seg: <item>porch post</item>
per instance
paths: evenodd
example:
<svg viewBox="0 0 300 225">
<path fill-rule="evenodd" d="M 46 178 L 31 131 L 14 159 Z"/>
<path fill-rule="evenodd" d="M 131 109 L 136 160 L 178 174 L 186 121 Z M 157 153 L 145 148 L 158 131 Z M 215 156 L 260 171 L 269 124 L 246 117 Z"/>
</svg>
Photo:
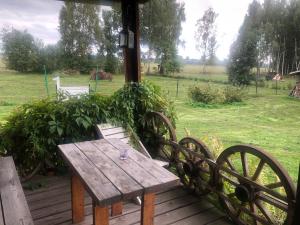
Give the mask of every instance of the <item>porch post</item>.
<svg viewBox="0 0 300 225">
<path fill-rule="evenodd" d="M 299 225 L 300 223 L 300 164 L 299 164 L 298 181 L 297 189 L 296 198 L 296 202 L 294 215 L 292 225 Z"/>
<path fill-rule="evenodd" d="M 139 17 L 139 5 L 137 1 L 125 0 L 123 0 L 121 4 L 122 4 L 122 22 L 123 28 L 124 30 L 129 29 L 134 33 L 134 48 L 131 49 L 127 48 L 124 49 L 125 79 L 126 82 L 140 82 L 141 80 L 140 61 L 140 40 Z"/>
</svg>

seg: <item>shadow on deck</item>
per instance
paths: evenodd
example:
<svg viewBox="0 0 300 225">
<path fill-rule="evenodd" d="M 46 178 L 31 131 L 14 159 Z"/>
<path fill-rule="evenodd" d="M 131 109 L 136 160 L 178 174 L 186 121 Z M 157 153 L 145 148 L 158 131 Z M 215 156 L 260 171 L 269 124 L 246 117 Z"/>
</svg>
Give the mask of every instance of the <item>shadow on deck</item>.
<svg viewBox="0 0 300 225">
<path fill-rule="evenodd" d="M 224 214 L 223 214 L 205 199 L 201 199 L 193 195 L 188 194 L 183 188 L 179 187 L 157 194 L 155 206 L 155 224 L 160 225 L 165 225 L 169 224 L 178 225 L 228 225 L 232 223 L 225 218 Z M 68 225 L 72 224 L 71 219 L 71 205 L 70 182 L 68 177 L 48 177 L 46 178 L 40 178 L 32 182 L 32 184 L 39 183 L 43 185 L 42 188 L 34 190 L 26 190 L 26 184 L 24 190 L 35 224 L 36 225 Z M 124 205 L 123 215 L 110 218 L 110 225 L 127 225 L 140 224 L 140 207 L 134 203 L 126 202 Z M 86 194 L 85 201 L 85 211 L 86 217 L 84 222 L 80 223 L 80 225 L 92 225 L 92 206 L 90 197 Z"/>
</svg>

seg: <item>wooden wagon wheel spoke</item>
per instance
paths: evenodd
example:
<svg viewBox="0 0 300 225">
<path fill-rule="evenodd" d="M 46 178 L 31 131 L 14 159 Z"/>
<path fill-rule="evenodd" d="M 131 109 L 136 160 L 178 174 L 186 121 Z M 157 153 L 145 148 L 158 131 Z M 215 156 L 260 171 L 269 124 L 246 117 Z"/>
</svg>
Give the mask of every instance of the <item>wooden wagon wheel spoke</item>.
<svg viewBox="0 0 300 225">
<path fill-rule="evenodd" d="M 269 223 L 274 224 L 275 224 L 275 220 L 273 216 L 267 211 L 261 202 L 262 201 L 257 200 L 256 199 L 255 204 L 264 216 L 268 221 Z"/>
<path fill-rule="evenodd" d="M 256 180 L 257 180 L 262 171 L 263 167 L 264 167 L 265 163 L 262 159 L 259 163 L 255 172 L 251 179 L 255 181 Z"/>
<path fill-rule="evenodd" d="M 225 161 L 230 168 L 231 170 L 236 171 L 237 171 L 233 165 L 230 159 L 226 159 L 226 161 Z"/>
<path fill-rule="evenodd" d="M 217 160 L 217 184 L 224 184 L 219 186 L 218 193 L 223 204 L 227 212 L 234 222 L 238 224 L 249 224 L 249 220 L 253 224 L 282 224 L 291 225 L 295 199 L 295 188 L 293 183 L 288 174 L 277 161 L 273 157 L 263 150 L 252 146 L 244 145 L 239 145 L 228 148 L 221 153 Z M 246 214 L 237 218 L 237 212 L 236 203 L 240 203 L 247 202 L 248 207 L 241 207 L 241 210 Z M 248 168 L 253 165 L 255 168 Z M 230 191 L 226 190 L 230 187 Z"/>
<path fill-rule="evenodd" d="M 257 214 L 257 209 L 254 203 L 252 202 L 249 203 L 250 209 L 250 210 L 253 214 Z M 254 225 L 257 225 L 257 221 L 256 217 L 252 217 Z"/>
<path fill-rule="evenodd" d="M 178 154 L 178 158 L 183 157 L 189 163 L 191 172 L 190 180 L 193 184 L 188 186 L 194 190 L 199 193 L 196 194 L 206 194 L 210 192 L 209 183 L 213 176 L 213 171 L 210 165 L 206 161 L 206 159 L 213 159 L 212 154 L 204 143 L 194 138 L 190 137 L 186 137 L 179 141 Z M 177 159 L 180 160 L 182 159 Z"/>
<path fill-rule="evenodd" d="M 143 130 L 144 133 L 147 138 L 144 141 L 146 148 L 149 149 L 150 154 L 154 157 L 161 157 L 167 161 L 172 162 L 176 159 L 175 158 L 176 151 L 171 143 L 176 142 L 177 140 L 174 128 L 168 118 L 161 113 L 157 112 L 150 112 L 146 114 L 145 121 L 151 121 L 146 124 Z"/>
<path fill-rule="evenodd" d="M 256 198 L 273 206 L 284 211 L 288 211 L 288 206 L 287 202 L 285 202 L 271 196 L 261 193 L 260 193 L 258 194 L 257 194 Z"/>
<path fill-rule="evenodd" d="M 282 182 L 278 181 L 280 182 L 277 182 L 266 185 L 264 186 L 270 189 L 275 189 L 280 187 L 284 187 L 283 186 Z"/>
<path fill-rule="evenodd" d="M 241 152 L 241 158 L 243 170 L 243 175 L 246 177 L 250 176 L 249 175 L 249 171 L 247 157 L 245 152 Z"/>
</svg>

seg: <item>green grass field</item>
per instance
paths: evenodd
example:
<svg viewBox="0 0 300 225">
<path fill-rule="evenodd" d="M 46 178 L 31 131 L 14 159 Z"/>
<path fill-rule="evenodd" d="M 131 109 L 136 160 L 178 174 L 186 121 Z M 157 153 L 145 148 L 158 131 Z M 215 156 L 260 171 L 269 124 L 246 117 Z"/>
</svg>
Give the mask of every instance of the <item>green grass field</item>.
<svg viewBox="0 0 300 225">
<path fill-rule="evenodd" d="M 268 87 L 258 88 L 258 97 L 255 93 L 255 87 L 251 86 L 247 91 L 247 98 L 243 104 L 209 107 L 195 107 L 191 105 L 187 96 L 188 86 L 205 83 L 202 81 L 191 79 L 180 79 L 178 96 L 176 96 L 176 91 L 177 79 L 168 77 L 154 76 L 148 76 L 142 78 L 161 86 L 165 93 L 174 101 L 178 116 L 177 127 L 176 131 L 179 139 L 185 136 L 185 128 L 189 130 L 192 136 L 199 138 L 210 136 L 218 138 L 222 143 L 224 148 L 241 143 L 257 145 L 272 153 L 283 165 L 288 171 L 295 181 L 297 177 L 300 155 L 300 122 L 299 118 L 300 110 L 300 100 L 298 100 L 288 97 L 289 90 L 280 89 L 277 96 L 274 90 Z M 46 97 L 43 75 L 33 74 L 19 74 L 14 72 L 0 71 L 0 121 L 5 122 L 5 118 L 14 108 L 23 103 L 29 102 L 41 98 Z M 116 75 L 112 82 L 108 81 L 99 81 L 97 90 L 101 93 L 106 95 L 110 95 L 124 84 L 124 76 Z M 79 75 L 75 76 L 62 76 L 62 86 L 83 85 L 89 85 L 89 75 Z M 51 96 L 55 97 L 55 84 L 52 80 L 53 76 L 49 76 L 49 87 Z M 221 74 L 222 80 L 227 79 L 225 74 Z M 90 86 L 94 89 L 95 83 L 91 82 Z M 220 88 L 225 84 L 217 83 Z M 213 77 L 217 75 L 209 75 Z"/>
</svg>

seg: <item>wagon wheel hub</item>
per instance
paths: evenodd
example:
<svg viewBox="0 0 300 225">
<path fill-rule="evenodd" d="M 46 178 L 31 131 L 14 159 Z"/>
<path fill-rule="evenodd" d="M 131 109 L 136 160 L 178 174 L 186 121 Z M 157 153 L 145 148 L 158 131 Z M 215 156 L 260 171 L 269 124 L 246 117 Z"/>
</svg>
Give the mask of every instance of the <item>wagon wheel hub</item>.
<svg viewBox="0 0 300 225">
<path fill-rule="evenodd" d="M 252 199 L 252 195 L 253 197 L 251 187 L 247 185 L 238 185 L 235 189 L 235 194 L 238 199 L 242 202 L 250 202 Z"/>
</svg>

